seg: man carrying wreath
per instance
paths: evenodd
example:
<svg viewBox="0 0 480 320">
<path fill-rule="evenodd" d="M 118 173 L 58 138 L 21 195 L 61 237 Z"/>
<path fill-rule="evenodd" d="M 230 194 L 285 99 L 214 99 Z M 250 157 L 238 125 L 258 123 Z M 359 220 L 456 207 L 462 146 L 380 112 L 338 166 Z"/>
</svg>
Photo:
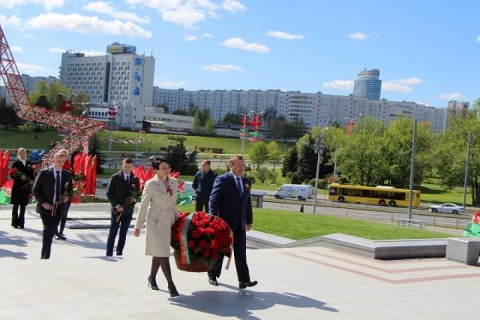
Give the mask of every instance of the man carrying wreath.
<svg viewBox="0 0 480 320">
<path fill-rule="evenodd" d="M 134 162 L 132 158 L 125 158 L 122 162 L 122 170 L 112 175 L 107 190 L 106 195 L 111 205 L 111 223 L 106 248 L 106 256 L 112 256 L 116 237 L 119 229 L 119 237 L 116 249 L 116 256 L 122 256 L 127 234 L 132 218 L 134 207 L 137 201 L 136 198 L 139 194 L 140 188 L 139 179 L 134 176 L 132 172 L 134 166 Z"/>
<path fill-rule="evenodd" d="M 245 161 L 242 156 L 234 156 L 229 163 L 230 171 L 224 174 L 217 176 L 214 183 L 209 203 L 210 214 L 221 217 L 228 224 L 234 235 L 233 249 L 236 269 L 239 283 L 239 289 L 243 289 L 257 285 L 258 281 L 251 281 L 247 263 L 246 248 L 246 232 L 251 230 L 253 221 L 252 209 L 250 192 L 251 186 L 251 181 L 242 176 L 245 170 Z M 211 285 L 218 286 L 217 278 L 220 277 L 223 260 L 223 256 L 220 256 L 213 265 L 208 272 L 209 282 Z"/>
</svg>

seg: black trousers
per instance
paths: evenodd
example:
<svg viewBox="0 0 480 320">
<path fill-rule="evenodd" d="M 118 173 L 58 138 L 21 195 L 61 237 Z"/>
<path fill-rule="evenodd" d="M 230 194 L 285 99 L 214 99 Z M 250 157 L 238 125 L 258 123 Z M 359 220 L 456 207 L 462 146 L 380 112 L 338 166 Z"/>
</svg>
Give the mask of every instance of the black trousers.
<svg viewBox="0 0 480 320">
<path fill-rule="evenodd" d="M 12 217 L 11 226 L 16 227 L 24 228 L 25 223 L 25 219 L 26 205 L 14 204 L 13 203 L 12 212 Z"/>
<path fill-rule="evenodd" d="M 240 282 L 250 282 L 249 268 L 247 264 L 246 249 L 246 230 L 240 230 L 238 231 L 234 231 L 234 238 L 233 251 L 238 280 Z M 222 255 L 217 259 L 208 272 L 209 277 L 220 277 L 224 257 Z"/>
<path fill-rule="evenodd" d="M 107 241 L 106 251 L 106 255 L 110 257 L 113 253 L 113 250 L 117 233 L 119 233 L 119 239 L 117 244 L 116 249 L 117 254 L 122 254 L 126 242 L 126 238 L 128 230 L 132 220 L 132 214 L 122 214 L 119 222 L 117 222 L 117 217 L 112 211 L 111 216 L 111 221 L 109 233 Z"/>
<path fill-rule="evenodd" d="M 207 213 L 209 212 L 209 198 L 200 196 L 197 195 L 196 198 L 195 209 L 197 212 L 200 211 Z M 205 210 L 203 210 L 203 207 L 205 207 Z"/>
<path fill-rule="evenodd" d="M 43 226 L 43 236 L 41 254 L 41 259 L 49 259 L 50 257 L 52 244 L 54 235 L 58 227 L 61 217 L 61 213 L 66 208 L 62 208 L 67 204 L 63 203 L 58 206 L 58 207 L 54 215 L 52 215 L 52 211 L 43 210 L 40 214 L 42 220 Z"/>
<path fill-rule="evenodd" d="M 68 202 L 65 204 L 65 208 L 61 215 L 60 221 L 59 223 L 58 234 L 63 234 L 63 233 L 66 223 L 68 215 L 68 211 L 70 207 L 71 203 L 72 202 Z"/>
</svg>

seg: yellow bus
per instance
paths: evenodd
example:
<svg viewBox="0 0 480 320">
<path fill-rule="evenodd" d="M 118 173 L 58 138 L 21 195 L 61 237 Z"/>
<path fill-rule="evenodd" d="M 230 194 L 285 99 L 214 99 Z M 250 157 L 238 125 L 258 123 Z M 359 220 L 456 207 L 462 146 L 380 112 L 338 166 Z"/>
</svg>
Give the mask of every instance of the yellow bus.
<svg viewBox="0 0 480 320">
<path fill-rule="evenodd" d="M 410 191 L 407 189 L 398 189 L 393 187 L 383 186 L 372 187 L 356 185 L 343 185 L 334 183 L 329 186 L 329 194 L 328 199 L 329 201 L 361 203 L 366 204 L 377 204 L 383 206 L 389 205 L 393 207 L 400 206 L 409 207 L 409 195 Z M 420 190 L 413 190 L 412 195 L 413 195 L 412 206 L 416 207 L 420 205 Z"/>
</svg>

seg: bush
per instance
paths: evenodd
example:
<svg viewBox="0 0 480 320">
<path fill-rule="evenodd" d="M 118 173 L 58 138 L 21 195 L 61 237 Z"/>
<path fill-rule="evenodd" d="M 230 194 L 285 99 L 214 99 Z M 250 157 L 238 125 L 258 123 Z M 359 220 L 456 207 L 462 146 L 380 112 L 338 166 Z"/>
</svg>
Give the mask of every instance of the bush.
<svg viewBox="0 0 480 320">
<path fill-rule="evenodd" d="M 328 183 L 327 179 L 318 179 L 318 189 L 327 189 Z M 311 179 L 309 183 L 312 187 L 315 187 L 315 178 L 313 179 Z"/>
<path fill-rule="evenodd" d="M 264 183 L 268 176 L 268 172 L 269 172 L 267 168 L 260 168 L 254 172 L 254 176 L 261 182 L 259 183 Z"/>
<path fill-rule="evenodd" d="M 32 131 L 35 132 L 42 132 L 42 128 L 40 126 L 36 126 L 34 127 L 33 127 Z"/>
<path fill-rule="evenodd" d="M 293 172 L 291 176 L 291 180 L 290 180 L 291 182 L 289 183 L 294 184 L 302 184 L 302 182 L 300 178 L 298 173 L 297 172 Z"/>
</svg>

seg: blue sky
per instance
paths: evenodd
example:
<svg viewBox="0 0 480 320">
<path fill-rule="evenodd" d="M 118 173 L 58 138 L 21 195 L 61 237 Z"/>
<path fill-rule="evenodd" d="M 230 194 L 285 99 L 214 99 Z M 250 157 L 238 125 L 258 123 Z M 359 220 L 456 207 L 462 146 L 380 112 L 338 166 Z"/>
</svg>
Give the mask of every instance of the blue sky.
<svg viewBox="0 0 480 320">
<path fill-rule="evenodd" d="M 446 107 L 449 100 L 474 102 L 480 95 L 479 81 L 480 33 L 480 2 L 469 0 L 401 0 L 295 0 L 134 0 L 100 1 L 38 0 L 0 0 L 0 22 L 12 51 L 20 72 L 34 76 L 58 76 L 62 52 L 68 50 L 92 55 L 105 53 L 106 46 L 114 42 L 136 45 L 138 53 L 152 54 L 156 58 L 155 85 L 170 89 L 183 88 L 187 90 L 214 89 L 275 89 L 328 94 L 349 95 L 353 90 L 353 81 L 362 69 L 379 69 L 382 82 L 382 98 L 397 101 L 412 101 L 438 107 Z"/>
</svg>

